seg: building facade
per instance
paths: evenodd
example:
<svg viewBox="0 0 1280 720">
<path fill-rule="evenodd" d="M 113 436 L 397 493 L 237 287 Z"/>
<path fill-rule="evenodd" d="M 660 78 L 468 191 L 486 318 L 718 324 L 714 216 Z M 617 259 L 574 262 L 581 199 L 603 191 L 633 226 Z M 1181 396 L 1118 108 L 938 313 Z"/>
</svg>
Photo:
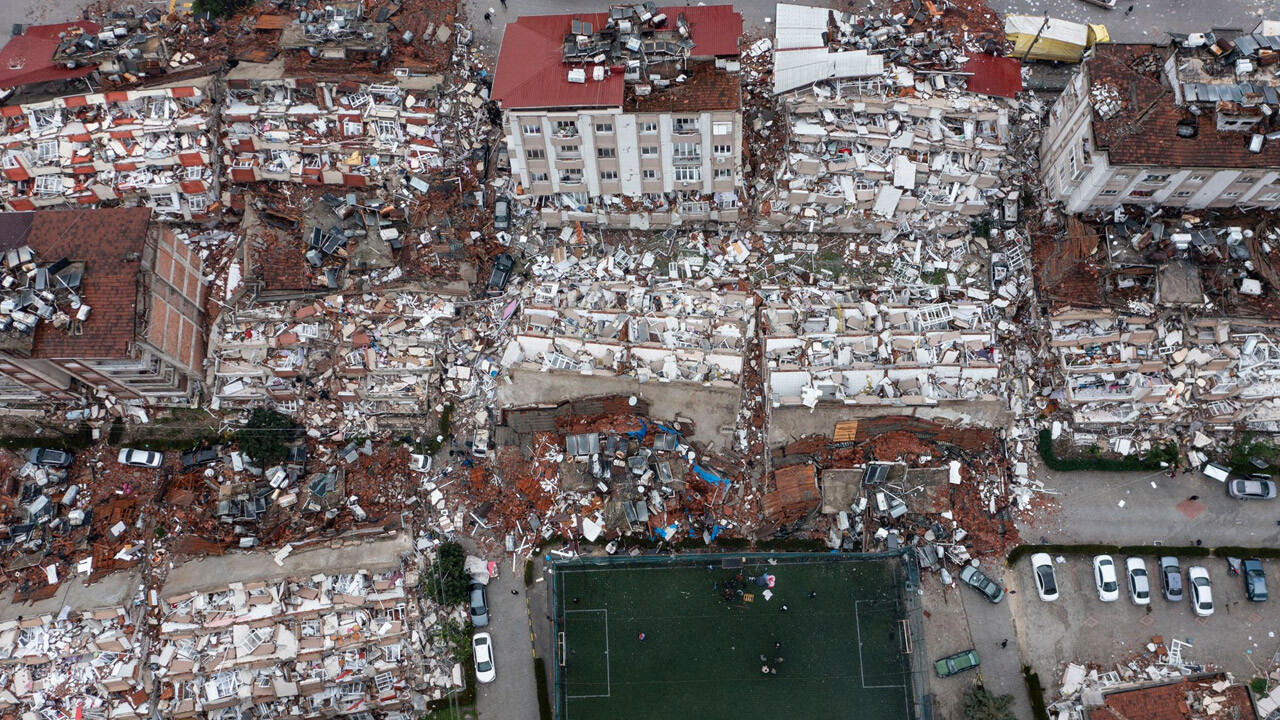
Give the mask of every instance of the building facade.
<svg viewBox="0 0 1280 720">
<path fill-rule="evenodd" d="M 665 8 L 647 7 L 643 12 L 621 6 L 606 14 L 522 17 L 506 28 L 492 95 L 501 104 L 512 173 L 519 183 L 517 198 L 539 209 L 544 220 L 553 225 L 582 221 L 625 227 L 660 226 L 706 220 L 737 221 L 738 188 L 741 184 L 742 105 L 737 58 L 743 18 L 729 6 Z"/>
<path fill-rule="evenodd" d="M 1234 207 L 1280 208 L 1280 139 L 1274 138 L 1280 101 L 1271 38 L 1280 41 L 1280 31 L 1267 22 L 1223 48 L 1158 47 L 1147 45 L 1097 45 L 1053 107 L 1041 141 L 1042 174 L 1050 198 L 1062 202 L 1069 214 L 1105 210 L 1125 204 L 1158 205 L 1191 209 Z"/>
<path fill-rule="evenodd" d="M 0 248 L 8 277 L 33 274 L 32 285 L 7 284 L 0 322 L 0 406 L 14 407 L 101 393 L 141 405 L 188 406 L 200 399 L 200 371 L 206 351 L 202 315 L 206 294 L 201 257 L 169 229 L 153 222 L 150 208 L 0 213 Z"/>
</svg>

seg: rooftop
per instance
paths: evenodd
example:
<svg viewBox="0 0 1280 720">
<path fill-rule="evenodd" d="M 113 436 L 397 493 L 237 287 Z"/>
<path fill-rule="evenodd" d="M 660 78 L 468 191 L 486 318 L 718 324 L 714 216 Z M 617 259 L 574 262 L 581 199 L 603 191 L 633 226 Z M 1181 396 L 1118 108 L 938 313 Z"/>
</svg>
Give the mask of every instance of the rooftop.
<svg viewBox="0 0 1280 720">
<path fill-rule="evenodd" d="M 1229 123 L 1255 106 L 1267 102 L 1265 93 L 1258 99 L 1240 97 L 1240 102 L 1228 101 L 1200 102 L 1200 94 L 1185 95 L 1191 102 L 1181 105 L 1164 66 L 1173 57 L 1179 78 L 1190 69 L 1214 73 L 1213 78 L 1198 72 L 1196 86 L 1221 87 L 1228 79 L 1236 87 L 1232 66 L 1205 50 L 1177 50 L 1146 45 L 1099 44 L 1087 64 L 1095 113 L 1093 127 L 1098 148 L 1108 151 L 1111 164 L 1173 167 L 1267 168 L 1280 166 L 1280 142 L 1266 141 L 1259 152 L 1250 152 L 1254 132 L 1267 132 L 1274 121 L 1260 110 L 1254 127 L 1247 130 L 1222 128 L 1224 119 Z M 1255 78 L 1259 87 L 1270 87 L 1274 98 L 1275 79 Z"/>
<path fill-rule="evenodd" d="M 134 317 L 137 293 L 137 278 L 152 211 L 149 207 L 121 209 L 75 210 L 0 214 L 0 253 L 28 245 L 41 262 L 55 262 L 61 259 L 84 263 L 84 272 L 79 294 L 82 303 L 93 311 L 84 322 L 80 334 L 73 335 L 49 322 L 37 324 L 30 355 L 37 358 L 109 358 L 125 356 L 135 336 Z"/>
<path fill-rule="evenodd" d="M 102 27 L 94 22 L 77 22 L 27 27 L 25 34 L 14 37 L 0 51 L 0 89 L 5 89 L 46 82 L 74 79 L 88 75 L 97 68 L 97 64 L 84 64 L 70 69 L 55 59 L 67 38 L 84 34 L 97 35 Z"/>
<path fill-rule="evenodd" d="M 611 13 L 524 16 L 507 26 L 499 55 L 492 96 L 506 109 L 527 109 L 569 107 L 623 107 L 624 97 L 624 73 L 635 47 L 660 43 L 672 51 L 661 57 L 694 58 L 737 57 L 743 17 L 728 5 L 687 7 L 655 7 L 645 13 L 650 19 L 611 19 Z M 661 102 L 657 96 L 682 92 L 684 85 L 674 81 L 666 91 L 656 86 L 647 102 Z M 570 80 L 570 70 L 581 70 L 586 74 L 579 83 Z M 601 79 L 594 79 L 595 67 L 604 70 Z M 646 67 L 639 73 L 647 77 L 647 71 L 657 68 Z M 578 50 L 588 49 L 596 53 L 589 56 Z M 624 37 L 624 27 L 634 28 Z"/>
<path fill-rule="evenodd" d="M 1139 718 L 1146 720 L 1196 720 L 1213 717 L 1229 717 L 1241 720 L 1251 720 L 1257 717 L 1245 686 L 1236 684 L 1224 687 L 1225 681 L 1220 684 L 1215 682 L 1219 678 L 1209 678 L 1197 681 L 1186 680 L 1169 684 L 1106 694 L 1102 706 L 1089 710 L 1088 720 L 1128 720 Z"/>
</svg>

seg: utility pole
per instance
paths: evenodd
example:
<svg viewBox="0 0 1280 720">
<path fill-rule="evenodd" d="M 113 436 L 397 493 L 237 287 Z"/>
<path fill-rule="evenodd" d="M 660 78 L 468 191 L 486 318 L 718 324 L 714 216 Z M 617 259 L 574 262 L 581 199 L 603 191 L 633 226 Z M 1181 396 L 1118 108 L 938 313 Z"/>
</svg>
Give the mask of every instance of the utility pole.
<svg viewBox="0 0 1280 720">
<path fill-rule="evenodd" d="M 1048 13 L 1046 12 L 1043 21 L 1032 42 L 1027 49 L 1021 59 L 1021 62 L 1026 62 L 1031 50 L 1034 48 L 1048 24 L 1050 19 Z"/>
</svg>

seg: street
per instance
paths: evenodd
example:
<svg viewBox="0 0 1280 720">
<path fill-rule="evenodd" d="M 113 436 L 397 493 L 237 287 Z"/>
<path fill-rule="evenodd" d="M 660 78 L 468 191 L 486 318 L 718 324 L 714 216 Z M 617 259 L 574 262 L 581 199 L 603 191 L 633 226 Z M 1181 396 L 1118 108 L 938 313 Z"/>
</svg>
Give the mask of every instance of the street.
<svg viewBox="0 0 1280 720">
<path fill-rule="evenodd" d="M 1051 543 L 1192 544 L 1198 539 L 1205 545 L 1272 546 L 1280 542 L 1280 505 L 1274 502 L 1237 500 L 1228 496 L 1222 483 L 1204 478 L 1198 473 L 1180 473 L 1174 480 L 1161 473 L 1055 473 L 1039 467 L 1036 476 L 1055 494 L 1062 509 L 1051 513 L 1043 513 L 1031 525 L 1019 524 L 1018 528 L 1024 542 L 1037 542 L 1042 538 Z"/>
<path fill-rule="evenodd" d="M 1275 5 L 1261 0 L 1224 0 L 1210 3 L 1193 0 L 1163 0 L 1156 2 L 1145 0 L 1116 0 L 1116 9 L 1110 10 L 1080 0 L 988 0 L 988 6 L 1000 13 L 1042 16 L 1047 13 L 1051 17 L 1082 23 L 1099 23 L 1105 25 L 1113 42 L 1140 43 L 1156 43 L 1166 41 L 1168 32 L 1192 33 L 1216 29 L 1232 29 L 1247 33 L 1261 21 L 1266 10 L 1274 10 Z M 1134 9 L 1129 15 L 1125 13 L 1131 3 Z"/>
<path fill-rule="evenodd" d="M 476 707 L 478 718 L 498 720 L 539 720 L 536 698 L 527 598 L 523 584 L 522 567 L 513 572 L 509 561 L 500 565 L 498 578 L 491 580 L 488 589 L 490 624 L 481 630 L 490 634 L 494 644 L 496 679 L 493 683 L 477 685 Z"/>
</svg>

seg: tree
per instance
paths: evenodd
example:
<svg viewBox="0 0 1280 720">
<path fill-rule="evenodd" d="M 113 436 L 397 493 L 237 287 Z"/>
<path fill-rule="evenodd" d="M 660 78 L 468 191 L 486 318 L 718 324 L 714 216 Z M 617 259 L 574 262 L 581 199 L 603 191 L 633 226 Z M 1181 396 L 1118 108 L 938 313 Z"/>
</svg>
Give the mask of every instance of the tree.
<svg viewBox="0 0 1280 720">
<path fill-rule="evenodd" d="M 963 720 L 1017 720 L 1011 708 L 1015 698 L 1011 695 L 996 696 L 980 684 L 975 684 L 966 693 L 963 700 Z"/>
<path fill-rule="evenodd" d="M 465 551 L 459 543 L 449 542 L 441 545 L 438 549 L 436 558 L 422 578 L 421 589 L 440 604 L 446 606 L 456 605 L 464 602 L 467 598 L 467 589 L 469 581 L 465 568 Z"/>
<path fill-rule="evenodd" d="M 286 442 L 292 437 L 295 426 L 291 418 L 274 410 L 259 407 L 253 410 L 247 423 L 236 435 L 240 448 L 252 458 L 264 464 L 281 461 L 286 457 L 287 449 Z"/>
<path fill-rule="evenodd" d="M 242 8 L 247 4 L 248 0 L 193 0 L 191 8 L 193 14 L 209 13 L 212 17 L 226 17 L 231 15 Z"/>
</svg>

